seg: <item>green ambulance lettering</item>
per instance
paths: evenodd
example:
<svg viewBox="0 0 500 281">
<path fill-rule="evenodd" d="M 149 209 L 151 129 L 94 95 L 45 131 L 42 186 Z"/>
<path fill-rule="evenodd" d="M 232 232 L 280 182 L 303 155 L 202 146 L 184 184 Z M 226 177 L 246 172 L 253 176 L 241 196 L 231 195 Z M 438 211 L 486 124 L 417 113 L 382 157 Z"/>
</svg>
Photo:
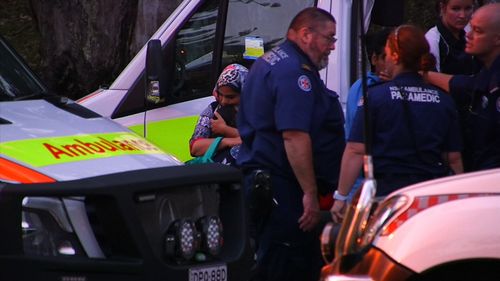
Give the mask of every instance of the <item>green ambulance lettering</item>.
<svg viewBox="0 0 500 281">
<path fill-rule="evenodd" d="M 113 157 L 123 155 L 158 154 L 164 153 L 160 149 L 135 134 L 126 132 L 89 135 L 83 135 L 48 138 L 30 139 L 0 143 L 0 153 L 8 156 L 19 161 L 27 163 L 35 167 L 39 167 L 63 163 L 102 158 Z"/>
</svg>

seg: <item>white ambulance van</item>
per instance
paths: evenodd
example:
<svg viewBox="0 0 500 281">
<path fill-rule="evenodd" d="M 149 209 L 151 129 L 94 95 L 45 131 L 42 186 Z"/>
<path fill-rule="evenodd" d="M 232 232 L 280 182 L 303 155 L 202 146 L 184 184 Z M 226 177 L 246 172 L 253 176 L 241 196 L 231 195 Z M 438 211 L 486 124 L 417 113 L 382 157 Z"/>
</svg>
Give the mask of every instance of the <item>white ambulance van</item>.
<svg viewBox="0 0 500 281">
<path fill-rule="evenodd" d="M 217 164 L 187 166 L 130 130 L 72 101 L 50 93 L 0 35 L 0 280 L 163 280 L 246 280 L 254 258 L 246 235 L 243 195 L 240 184 L 240 173 L 237 169 Z"/>
<path fill-rule="evenodd" d="M 353 24 L 350 20 L 355 2 L 344 0 L 273 0 L 269 1 L 227 0 L 184 0 L 150 39 L 160 39 L 163 54 L 162 69 L 165 73 L 162 90 L 162 99 L 154 104 L 145 99 L 146 72 L 145 67 L 147 49 L 146 45 L 107 89 L 101 89 L 79 100 L 78 103 L 131 129 L 144 136 L 154 144 L 184 161 L 190 159 L 188 143 L 199 115 L 213 99 L 212 94 L 213 87 L 218 75 L 225 66 L 235 62 L 249 67 L 255 59 L 283 41 L 289 24 L 293 16 L 306 7 L 317 6 L 332 13 L 337 21 L 337 36 L 336 50 L 331 53 L 329 66 L 320 73 L 328 88 L 345 95 L 357 74 L 356 63 L 350 61 L 351 55 L 356 38 Z M 365 4 L 369 10 L 373 6 L 374 0 L 367 0 Z M 341 97 L 341 101 L 345 103 L 345 96 Z"/>
</svg>

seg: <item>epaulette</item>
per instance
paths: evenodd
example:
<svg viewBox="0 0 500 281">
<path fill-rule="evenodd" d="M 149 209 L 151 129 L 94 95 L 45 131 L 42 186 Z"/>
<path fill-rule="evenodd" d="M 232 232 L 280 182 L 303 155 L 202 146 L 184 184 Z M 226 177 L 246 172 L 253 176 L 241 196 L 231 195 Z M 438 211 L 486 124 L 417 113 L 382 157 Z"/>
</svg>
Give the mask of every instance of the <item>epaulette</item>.
<svg viewBox="0 0 500 281">
<path fill-rule="evenodd" d="M 308 71 L 312 71 L 312 67 L 309 65 L 304 63 L 304 64 L 301 65 L 301 68 Z"/>
</svg>

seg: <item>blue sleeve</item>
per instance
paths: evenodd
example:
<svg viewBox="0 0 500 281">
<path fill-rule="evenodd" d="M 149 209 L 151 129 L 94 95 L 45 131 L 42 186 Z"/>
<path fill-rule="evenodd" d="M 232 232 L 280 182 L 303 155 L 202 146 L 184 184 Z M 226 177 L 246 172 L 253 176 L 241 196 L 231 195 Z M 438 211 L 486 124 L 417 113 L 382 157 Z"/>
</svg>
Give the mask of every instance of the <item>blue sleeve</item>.
<svg viewBox="0 0 500 281">
<path fill-rule="evenodd" d="M 363 134 L 364 128 L 364 107 L 362 106 L 358 106 L 352 125 L 350 132 L 350 133 L 347 140 L 350 142 L 354 142 L 363 143 L 364 141 L 364 132 Z"/>
<path fill-rule="evenodd" d="M 314 93 L 321 90 L 318 86 L 312 84 L 312 75 L 301 69 L 282 69 L 274 78 L 274 89 L 276 101 L 274 113 L 274 119 L 276 123 L 276 127 L 279 131 L 294 130 L 309 132 L 311 125 L 314 106 Z"/>
<path fill-rule="evenodd" d="M 346 106 L 346 114 L 345 127 L 346 137 L 348 137 L 355 117 L 358 106 L 358 103 L 360 99 L 361 93 L 361 80 L 357 80 L 351 87 L 348 94 Z"/>
<path fill-rule="evenodd" d="M 475 80 L 475 76 L 461 75 L 454 75 L 451 79 L 449 83 L 450 92 L 452 95 L 461 97 L 470 93 L 474 90 Z"/>
</svg>

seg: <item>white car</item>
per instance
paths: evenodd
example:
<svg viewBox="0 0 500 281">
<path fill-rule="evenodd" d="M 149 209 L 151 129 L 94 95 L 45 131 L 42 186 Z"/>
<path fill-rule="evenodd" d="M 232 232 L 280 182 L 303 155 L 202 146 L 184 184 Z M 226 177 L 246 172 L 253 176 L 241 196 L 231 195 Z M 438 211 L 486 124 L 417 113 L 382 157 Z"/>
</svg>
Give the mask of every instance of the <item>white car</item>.
<svg viewBox="0 0 500 281">
<path fill-rule="evenodd" d="M 335 260 L 323 268 L 321 280 L 327 281 L 436 280 L 500 280 L 500 169 L 490 170 L 447 177 L 410 186 L 393 193 L 379 203 L 375 213 L 368 217 L 374 202 L 373 193 L 373 182 L 369 181 L 356 201 L 349 208 L 335 245 Z M 328 260 L 333 255 L 330 232 L 333 228 L 331 224 L 324 231 L 323 252 Z"/>
</svg>

